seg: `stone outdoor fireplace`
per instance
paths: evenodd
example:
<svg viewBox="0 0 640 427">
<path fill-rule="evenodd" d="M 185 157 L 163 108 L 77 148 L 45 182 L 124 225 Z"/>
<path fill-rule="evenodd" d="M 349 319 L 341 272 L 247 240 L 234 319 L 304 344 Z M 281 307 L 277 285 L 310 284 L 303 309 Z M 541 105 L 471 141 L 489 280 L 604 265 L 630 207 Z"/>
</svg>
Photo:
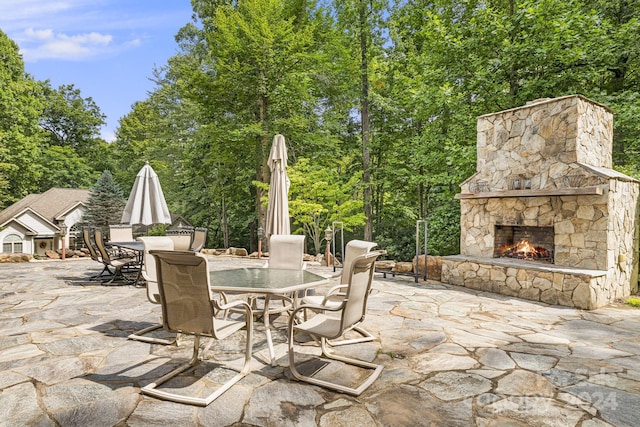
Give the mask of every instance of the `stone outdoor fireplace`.
<svg viewBox="0 0 640 427">
<path fill-rule="evenodd" d="M 456 196 L 461 202 L 461 255 L 443 257 L 442 282 L 549 303 L 588 309 L 598 308 L 637 290 L 638 268 L 638 202 L 640 186 L 637 181 L 612 169 L 613 114 L 608 108 L 578 95 L 553 99 L 536 100 L 522 107 L 478 117 L 477 130 L 477 172 L 461 184 L 461 193 Z"/>
</svg>

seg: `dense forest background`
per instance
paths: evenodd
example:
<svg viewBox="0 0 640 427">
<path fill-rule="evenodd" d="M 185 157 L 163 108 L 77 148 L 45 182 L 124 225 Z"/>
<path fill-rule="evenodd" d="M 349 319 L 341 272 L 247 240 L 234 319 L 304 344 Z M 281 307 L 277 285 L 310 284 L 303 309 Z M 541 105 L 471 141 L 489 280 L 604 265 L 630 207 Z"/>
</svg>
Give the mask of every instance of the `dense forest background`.
<svg viewBox="0 0 640 427">
<path fill-rule="evenodd" d="M 72 83 L 56 88 L 27 74 L 16 44 L 0 31 L 0 209 L 29 194 L 53 187 L 91 188 L 106 169 L 127 194 L 139 169 L 148 159 L 160 178 L 171 212 L 209 229 L 208 247 L 239 246 L 256 249 L 256 230 L 265 220 L 269 173 L 266 163 L 273 135 L 280 133 L 286 137 L 289 152 L 290 204 L 294 233 L 306 233 L 310 252 L 319 251 L 326 227 L 335 221 L 343 222 L 347 239 L 354 237 L 375 240 L 396 259 L 410 260 L 415 252 L 415 220 L 428 219 L 430 254 L 457 254 L 459 242 L 459 206 L 454 198 L 460 183 L 475 171 L 476 116 L 523 105 L 538 98 L 580 94 L 614 109 L 614 167 L 632 176 L 640 178 L 640 0 L 439 0 L 429 1 L 335 0 L 192 0 L 193 20 L 185 23 L 175 38 L 179 53 L 149 74 L 156 84 L 149 96 L 133 105 L 129 114 L 121 118 L 115 141 L 108 143 L 98 136 L 105 117 L 90 97 L 84 97 Z"/>
</svg>

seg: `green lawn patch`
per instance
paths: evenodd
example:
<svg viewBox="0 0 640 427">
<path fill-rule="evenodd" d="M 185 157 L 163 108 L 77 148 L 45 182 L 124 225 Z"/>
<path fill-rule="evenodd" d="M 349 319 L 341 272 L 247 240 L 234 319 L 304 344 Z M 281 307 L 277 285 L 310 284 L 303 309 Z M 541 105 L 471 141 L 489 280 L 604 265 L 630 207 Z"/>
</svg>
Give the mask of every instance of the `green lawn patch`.
<svg viewBox="0 0 640 427">
<path fill-rule="evenodd" d="M 626 303 L 631 306 L 640 308 L 640 296 L 632 296 L 627 299 Z"/>
</svg>

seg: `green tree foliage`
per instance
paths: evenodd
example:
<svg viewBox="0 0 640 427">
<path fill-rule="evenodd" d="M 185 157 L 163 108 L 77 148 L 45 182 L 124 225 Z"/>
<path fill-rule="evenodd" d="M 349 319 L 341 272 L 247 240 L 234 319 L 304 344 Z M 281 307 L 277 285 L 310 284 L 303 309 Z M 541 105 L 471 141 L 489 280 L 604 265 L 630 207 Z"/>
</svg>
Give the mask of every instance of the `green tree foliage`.
<svg viewBox="0 0 640 427">
<path fill-rule="evenodd" d="M 342 221 L 345 230 L 352 230 L 356 227 L 363 227 L 365 219 L 362 207 L 362 197 L 361 173 L 349 174 L 344 173 L 351 160 L 347 158 L 340 159 L 332 168 L 313 166 L 308 158 L 299 158 L 295 165 L 288 169 L 288 175 L 291 183 L 289 195 L 291 200 L 289 204 L 290 215 L 299 229 L 292 230 L 294 234 L 303 232 L 313 244 L 315 253 L 320 253 L 325 228 L 331 226 L 333 221 Z"/>
<path fill-rule="evenodd" d="M 25 74 L 15 44 L 4 38 L 0 46 L 7 59 L 0 66 L 0 198 L 18 198 L 39 184 L 81 183 L 87 167 L 115 170 L 115 181 L 128 188 L 145 160 L 150 160 L 159 175 L 171 212 L 182 214 L 195 225 L 208 226 L 211 245 L 255 247 L 257 225 L 263 225 L 269 174 L 266 162 L 273 135 L 280 132 L 286 136 L 292 185 L 290 204 L 296 230 L 305 232 L 317 251 L 325 226 L 334 220 L 349 223 L 349 238 L 372 238 L 395 259 L 410 260 L 415 249 L 415 222 L 429 219 L 429 253 L 457 254 L 459 243 L 459 206 L 455 198 L 460 183 L 476 172 L 476 116 L 520 106 L 537 98 L 579 93 L 614 108 L 614 164 L 625 172 L 640 177 L 640 23 L 640 0 L 456 0 L 408 1 L 193 0 L 194 20 L 184 26 L 176 37 L 179 53 L 154 72 L 156 89 L 121 120 L 115 144 L 92 142 L 92 126 L 81 117 L 96 117 L 94 108 L 70 86 L 46 93 Z M 36 123 L 46 105 L 49 119 L 56 113 L 60 123 L 81 122 L 87 124 L 76 141 L 86 141 L 99 156 L 49 134 L 45 145 Z M 47 164 L 57 168 L 48 181 L 39 177 Z M 44 101 L 56 99 L 55 109 Z"/>
<path fill-rule="evenodd" d="M 123 210 L 126 202 L 121 189 L 114 180 L 110 171 L 105 170 L 92 188 L 87 203 L 87 209 L 83 216 L 82 223 L 86 225 L 99 227 L 106 233 L 110 224 L 119 224 L 121 220 Z"/>
<path fill-rule="evenodd" d="M 23 197 L 37 188 L 37 182 L 42 172 L 37 163 L 40 155 L 41 133 L 38 122 L 43 106 L 40 94 L 40 85 L 25 73 L 24 65 L 16 44 L 0 30 L 0 100 L 0 209 Z"/>
<path fill-rule="evenodd" d="M 193 4 L 204 29 L 199 33 L 189 32 L 190 40 L 197 45 L 188 47 L 195 56 L 203 51 L 208 54 L 200 56 L 197 68 L 181 69 L 181 76 L 191 83 L 185 90 L 185 95 L 199 104 L 205 120 L 200 129 L 199 142 L 195 147 L 211 173 L 209 182 L 245 181 L 256 209 L 255 216 L 260 224 L 264 224 L 266 212 L 260 200 L 263 195 L 260 187 L 250 186 L 252 181 L 267 183 L 269 179 L 269 170 L 266 164 L 273 135 L 280 132 L 287 137 L 290 153 L 295 154 L 304 144 L 315 140 L 307 135 L 316 103 L 312 86 L 317 44 L 314 37 L 319 31 L 310 16 L 305 2 L 273 0 L 247 0 L 213 5 L 209 2 L 195 0 Z M 253 171 L 253 177 L 246 176 L 249 170 Z"/>
<path fill-rule="evenodd" d="M 78 187 L 85 188 L 89 187 L 95 182 L 101 171 L 109 167 L 111 158 L 110 149 L 106 142 L 99 137 L 100 128 L 105 122 L 105 117 L 91 97 L 83 98 L 80 91 L 72 85 L 63 85 L 54 90 L 47 81 L 42 83 L 45 107 L 40 119 L 40 125 L 45 136 L 45 149 L 40 163 L 44 172 L 39 183 L 40 192 L 52 187 Z"/>
<path fill-rule="evenodd" d="M 383 17 L 386 11 L 387 2 L 379 1 L 347 0 L 334 2 L 337 17 L 338 27 L 343 31 L 347 45 L 351 47 L 351 57 L 359 71 L 358 76 L 357 107 L 359 111 L 359 135 L 362 149 L 363 193 L 363 209 L 365 216 L 364 239 L 373 241 L 373 227 L 374 215 L 372 173 L 373 168 L 371 154 L 373 134 L 377 126 L 371 122 L 372 93 L 371 85 L 374 63 L 381 53 L 384 40 L 380 31 L 384 24 Z"/>
<path fill-rule="evenodd" d="M 74 88 L 73 84 L 63 85 L 56 89 L 52 88 L 47 80 L 43 84 L 46 103 L 41 120 L 41 127 L 47 132 L 49 144 L 54 145 L 72 147 L 80 156 L 90 156 L 96 139 L 99 135 L 100 127 L 105 124 L 105 117 L 91 97 L 83 98 L 79 89 Z"/>
<path fill-rule="evenodd" d="M 43 174 L 39 182 L 40 192 L 54 187 L 67 188 L 89 188 L 95 183 L 97 174 L 89 164 L 89 160 L 79 156 L 73 148 L 66 146 L 59 146 L 55 145 L 46 148 L 42 154 L 42 164 L 46 166 L 46 170 Z"/>
</svg>

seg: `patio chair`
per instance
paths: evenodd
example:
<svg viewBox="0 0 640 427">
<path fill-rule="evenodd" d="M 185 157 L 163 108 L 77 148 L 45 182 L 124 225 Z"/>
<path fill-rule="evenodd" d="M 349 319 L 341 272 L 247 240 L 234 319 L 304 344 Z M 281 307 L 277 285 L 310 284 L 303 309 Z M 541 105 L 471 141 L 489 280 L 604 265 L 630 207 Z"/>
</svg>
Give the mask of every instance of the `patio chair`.
<svg viewBox="0 0 640 427">
<path fill-rule="evenodd" d="M 269 240 L 269 250 L 268 267 L 272 268 L 291 269 L 304 269 L 305 265 L 304 260 L 304 253 L 305 235 L 272 235 Z"/>
<path fill-rule="evenodd" d="M 191 242 L 191 246 L 190 251 L 198 252 L 203 249 L 206 243 L 208 228 L 198 227 L 194 231 L 193 238 Z"/>
<path fill-rule="evenodd" d="M 192 236 L 189 234 L 171 234 L 170 236 L 168 233 L 166 237 L 170 238 L 173 242 L 174 246 L 174 250 L 183 251 L 189 251 L 191 247 Z"/>
<path fill-rule="evenodd" d="M 245 301 L 236 301 L 221 306 L 218 301 L 212 298 L 209 279 L 209 271 L 207 259 L 199 253 L 179 251 L 151 251 L 157 262 L 157 276 L 165 330 L 182 334 L 194 335 L 193 353 L 189 362 L 173 370 L 159 379 L 141 389 L 141 393 L 170 401 L 201 406 L 206 406 L 222 394 L 242 378 L 248 374 L 252 355 L 253 319 L 251 309 Z M 166 390 L 159 390 L 157 387 L 183 372 L 199 364 L 199 345 L 201 336 L 221 340 L 246 327 L 246 333 L 244 364 L 234 377 L 227 381 L 206 397 L 192 397 Z M 244 307 L 244 320 L 222 320 L 215 317 L 218 312 L 232 308 Z M 170 389 L 175 390 L 177 385 Z"/>
<path fill-rule="evenodd" d="M 364 320 L 367 308 L 367 300 L 369 295 L 375 267 L 375 259 L 387 252 L 380 250 L 360 255 L 354 259 L 349 270 L 349 282 L 344 296 L 338 305 L 301 305 L 295 309 L 289 319 L 288 326 L 288 343 L 289 367 L 293 378 L 341 392 L 357 396 L 369 387 L 381 373 L 383 366 L 349 357 L 332 353 L 327 347 L 327 340 L 337 338 Z M 294 337 L 295 332 L 305 332 L 319 339 L 322 353 L 320 357 L 331 360 L 335 360 L 350 365 L 371 370 L 367 377 L 354 387 L 325 380 L 316 377 L 319 370 L 310 375 L 305 375 L 299 372 L 295 364 Z M 319 312 L 309 320 L 299 324 L 295 322 L 298 312 L 308 309 Z M 329 313 L 337 313 L 337 316 Z"/>
<path fill-rule="evenodd" d="M 369 253 L 378 243 L 368 241 L 358 240 L 352 240 L 347 243 L 345 250 L 345 255 L 342 270 L 339 276 L 340 279 L 339 284 L 333 287 L 324 295 L 307 295 L 302 300 L 302 304 L 315 305 L 338 305 L 344 297 L 349 281 L 351 264 L 356 257 L 363 254 Z M 375 337 L 358 324 L 351 329 L 362 336 L 358 338 L 337 340 L 328 340 L 327 343 L 332 346 L 344 345 L 372 341 Z M 307 320 L 307 312 L 305 311 L 305 320 Z"/>
<path fill-rule="evenodd" d="M 132 226 L 128 224 L 110 224 L 109 227 L 109 240 L 113 242 L 130 242 L 134 240 L 133 235 Z"/>
<path fill-rule="evenodd" d="M 95 243 L 101 258 L 103 262 L 109 266 L 114 268 L 112 279 L 104 284 L 113 284 L 119 281 L 131 284 L 137 281 L 127 278 L 123 273 L 123 269 L 133 270 L 137 266 L 139 266 L 139 262 L 137 258 L 133 257 L 117 255 L 115 252 L 111 253 L 106 248 L 103 238 L 102 232 L 99 228 L 95 228 L 94 235 Z"/>
<path fill-rule="evenodd" d="M 304 255 L 305 235 L 272 235 L 269 240 L 269 258 L 264 267 L 271 268 L 294 270 L 301 270 L 306 268 L 304 261 Z M 267 308 L 268 314 L 276 314 L 291 310 L 293 307 L 294 295 L 277 295 L 275 296 L 266 296 L 265 298 L 263 310 L 259 309 L 256 303 L 261 298 L 252 299 L 252 308 L 256 311 L 263 311 L 263 315 L 268 315 L 264 312 L 264 308 Z M 269 307 L 270 299 L 275 298 L 282 302 L 282 307 Z"/>
<path fill-rule="evenodd" d="M 142 242 L 144 246 L 142 276 L 146 283 L 146 291 L 148 300 L 154 304 L 161 304 L 157 280 L 157 270 L 155 258 L 148 253 L 153 250 L 173 251 L 173 241 L 169 238 L 165 236 L 143 236 L 136 239 Z M 144 336 L 145 334 L 163 327 L 162 322 L 148 327 L 129 335 L 127 338 L 144 342 L 157 344 L 170 345 L 176 343 L 176 338 L 172 339 L 166 339 Z"/>
<path fill-rule="evenodd" d="M 105 280 L 113 276 L 113 272 L 109 268 L 109 264 L 103 261 L 98 253 L 94 243 L 95 239 L 91 237 L 94 232 L 93 228 L 89 227 L 83 227 L 83 241 L 89 252 L 91 259 L 102 264 L 104 267 L 102 271 L 98 274 L 90 277 L 89 280 Z"/>
<path fill-rule="evenodd" d="M 182 227 L 178 229 L 172 229 L 166 230 L 165 235 L 173 239 L 174 241 L 174 250 L 189 251 L 191 248 L 194 237 L 195 229 L 190 226 L 188 227 Z"/>
</svg>

